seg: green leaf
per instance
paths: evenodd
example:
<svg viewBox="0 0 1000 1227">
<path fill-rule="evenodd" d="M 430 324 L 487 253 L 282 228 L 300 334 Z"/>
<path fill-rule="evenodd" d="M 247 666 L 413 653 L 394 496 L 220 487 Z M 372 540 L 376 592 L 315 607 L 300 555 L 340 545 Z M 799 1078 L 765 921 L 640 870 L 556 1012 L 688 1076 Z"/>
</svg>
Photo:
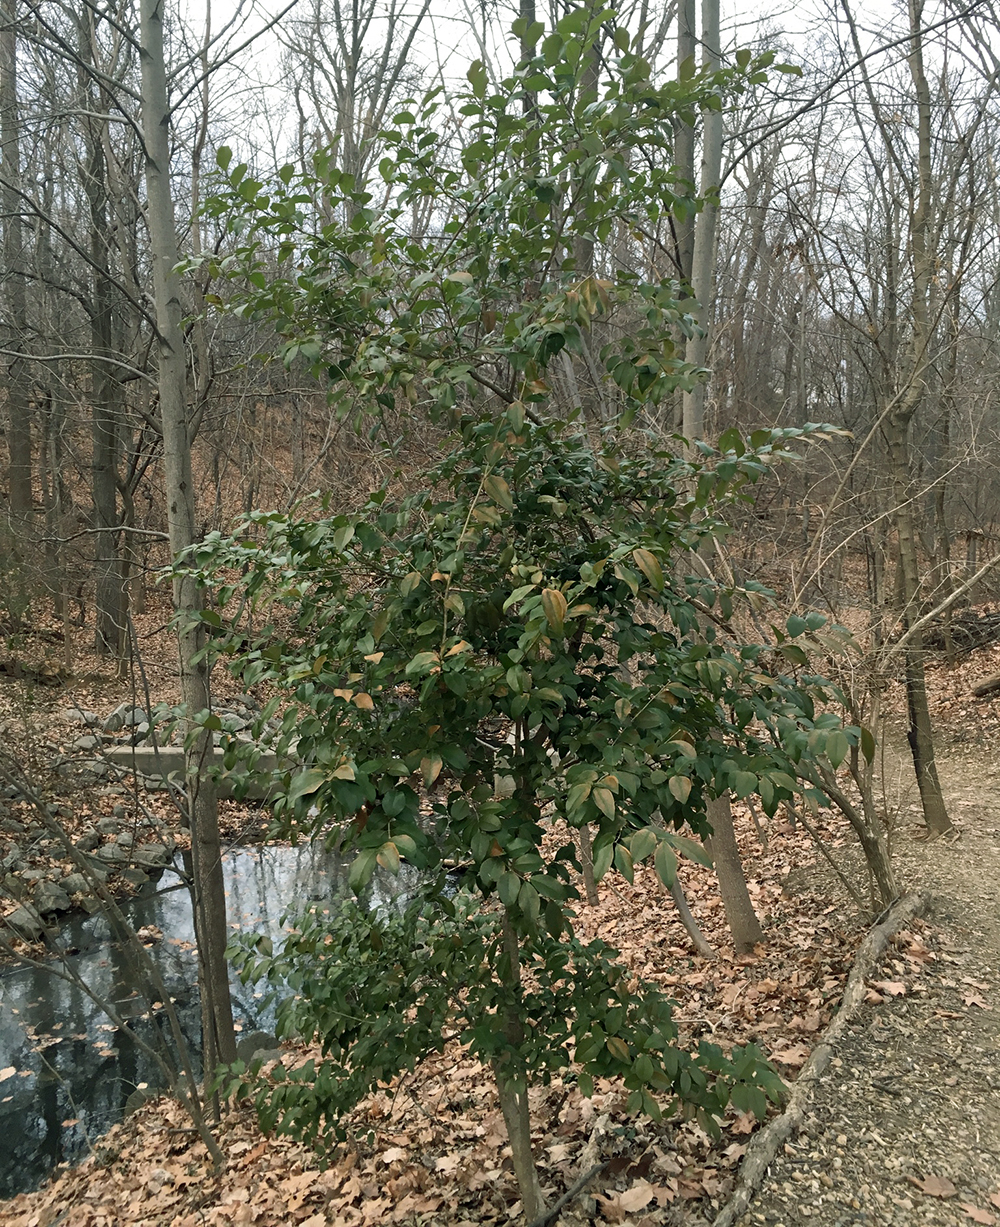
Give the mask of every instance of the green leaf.
<svg viewBox="0 0 1000 1227">
<path fill-rule="evenodd" d="M 808 629 L 808 624 L 805 618 L 796 615 L 792 615 L 787 618 L 786 627 L 788 635 L 793 638 L 799 636 Z"/>
<path fill-rule="evenodd" d="M 467 78 L 472 86 L 473 92 L 475 97 L 481 99 L 485 98 L 487 86 L 487 75 L 485 67 L 482 61 L 477 58 L 471 65 L 467 73 Z"/>
<path fill-rule="evenodd" d="M 594 875 L 595 881 L 600 882 L 611 866 L 614 857 L 615 847 L 610 841 L 594 849 L 593 856 Z"/>
<path fill-rule="evenodd" d="M 486 492 L 492 500 L 508 511 L 513 511 L 514 503 L 509 485 L 503 478 L 495 474 L 491 474 L 485 478 L 483 485 Z"/>
<path fill-rule="evenodd" d="M 632 551 L 632 558 L 655 592 L 662 592 L 664 588 L 664 577 L 659 561 L 648 549 L 639 548 Z"/>
<path fill-rule="evenodd" d="M 523 882 L 518 893 L 517 903 L 521 911 L 532 924 L 537 924 L 540 913 L 540 898 L 538 893 L 530 883 Z"/>
<path fill-rule="evenodd" d="M 394 875 L 398 874 L 400 866 L 400 860 L 399 851 L 396 845 L 393 841 L 388 841 L 378 850 L 377 857 L 377 863 L 383 868 Z"/>
<path fill-rule="evenodd" d="M 682 836 L 669 832 L 665 837 L 675 849 L 690 859 L 708 868 L 712 867 L 713 863 L 712 858 L 703 844 Z"/>
<path fill-rule="evenodd" d="M 590 796 L 592 785 L 592 781 L 582 781 L 571 786 L 567 794 L 566 807 L 567 817 L 571 817 L 583 808 L 584 804 Z"/>
<path fill-rule="evenodd" d="M 871 763 L 874 759 L 876 750 L 876 741 L 874 736 L 870 730 L 865 727 L 860 727 L 860 743 L 863 754 L 867 762 Z"/>
<path fill-rule="evenodd" d="M 757 792 L 759 782 L 756 774 L 748 772 L 735 772 L 730 779 L 730 787 L 736 798 L 743 799 Z"/>
<path fill-rule="evenodd" d="M 614 848 L 614 863 L 619 872 L 624 876 L 629 883 L 634 883 L 634 871 L 632 858 L 627 848 L 622 844 L 617 844 Z"/>
<path fill-rule="evenodd" d="M 654 867 L 657 874 L 667 889 L 672 889 L 677 873 L 677 858 L 675 852 L 665 840 L 658 844 L 654 858 Z"/>
<path fill-rule="evenodd" d="M 672 796 L 681 804 L 686 803 L 690 795 L 692 788 L 692 780 L 686 776 L 674 775 L 668 781 L 668 788 Z"/>
<path fill-rule="evenodd" d="M 520 877 L 516 874 L 508 871 L 502 874 L 497 883 L 497 890 L 502 903 L 507 907 L 512 907 L 517 901 L 522 884 Z"/>
<path fill-rule="evenodd" d="M 550 588 L 546 588 L 542 590 L 541 600 L 543 609 L 549 626 L 556 635 L 562 636 L 564 632 L 564 625 L 568 607 L 565 596 L 560 591 Z"/>
<path fill-rule="evenodd" d="M 634 863 L 645 860 L 659 845 L 659 836 L 657 830 L 652 827 L 646 827 L 633 834 L 629 842 L 629 849 Z"/>
<path fill-rule="evenodd" d="M 293 803 L 305 796 L 316 792 L 325 781 L 327 777 L 325 772 L 315 768 L 310 768 L 293 777 L 288 794 L 289 801 Z"/>
<path fill-rule="evenodd" d="M 837 730 L 828 735 L 826 742 L 826 754 L 834 768 L 838 768 L 848 755 L 850 746 L 847 736 L 841 730 Z"/>
<path fill-rule="evenodd" d="M 348 875 L 348 883 L 351 889 L 357 894 L 367 886 L 377 865 L 378 849 L 369 848 L 361 851 L 352 863 Z"/>
<path fill-rule="evenodd" d="M 406 676 L 412 676 L 426 672 L 433 666 L 439 663 L 438 653 L 433 651 L 425 651 L 417 654 L 406 665 L 404 672 Z"/>
<path fill-rule="evenodd" d="M 613 820 L 615 815 L 615 802 L 614 797 L 610 789 L 605 787 L 594 787 L 591 795 L 594 802 L 597 807 L 609 820 Z"/>
</svg>

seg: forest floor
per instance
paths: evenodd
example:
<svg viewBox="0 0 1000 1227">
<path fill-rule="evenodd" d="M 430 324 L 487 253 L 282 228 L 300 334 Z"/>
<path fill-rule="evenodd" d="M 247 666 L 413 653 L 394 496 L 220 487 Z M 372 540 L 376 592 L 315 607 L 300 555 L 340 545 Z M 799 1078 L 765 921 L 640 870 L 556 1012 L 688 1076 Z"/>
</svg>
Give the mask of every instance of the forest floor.
<svg viewBox="0 0 1000 1227">
<path fill-rule="evenodd" d="M 902 880 L 928 888 L 931 898 L 927 932 L 935 957 L 922 971 L 919 986 L 912 982 L 905 966 L 891 954 L 883 968 L 884 979 L 836 1046 L 833 1064 L 809 1096 L 804 1127 L 773 1161 L 761 1192 L 738 1223 L 786 1227 L 807 1222 L 819 1227 L 897 1227 L 1000 1223 L 1000 804 L 1000 761 L 985 745 L 977 755 L 955 748 L 938 762 L 957 836 L 927 844 L 904 839 L 897 844 L 895 863 Z"/>
<path fill-rule="evenodd" d="M 969 700 L 971 685 L 1000 668 L 1000 649 L 986 648 L 957 668 L 932 672 L 934 708 L 947 747 L 939 763 L 957 834 L 932 843 L 919 842 L 918 812 L 902 760 L 888 753 L 884 774 L 898 780 L 886 795 L 901 886 L 930 888 L 933 910 L 898 935 L 869 982 L 868 999 L 837 1046 L 831 1066 L 812 1092 L 803 1129 L 778 1154 L 740 1226 L 894 1227 L 907 1224 L 1000 1223 L 1000 815 L 991 793 L 1000 783 L 1000 702 Z M 194 1227 L 209 1223 L 343 1227 L 381 1223 L 467 1227 L 523 1221 L 496 1096 L 483 1072 L 456 1040 L 399 1085 L 361 1105 L 352 1121 L 359 1140 L 335 1152 L 325 1169 L 304 1146 L 261 1134 L 248 1108 L 232 1110 L 216 1130 L 227 1167 L 214 1174 L 180 1107 L 172 1100 L 151 1101 L 102 1138 L 79 1167 L 60 1170 L 39 1190 L 0 1204 L 3 1227 Z M 782 820 L 765 821 L 766 849 L 748 812 L 739 808 L 736 821 L 754 903 L 767 937 L 748 957 L 732 953 L 711 872 L 684 862 L 682 882 L 696 917 L 718 952 L 715 961 L 697 957 L 653 873 L 637 871 L 635 885 L 603 883 L 599 908 L 580 908 L 577 931 L 614 944 L 637 977 L 654 983 L 673 996 L 684 1042 L 759 1043 L 790 1083 L 823 1033 L 837 1005 L 865 924 L 805 831 Z M 559 1081 L 532 1096 L 543 1188 L 553 1201 L 597 1160 L 610 1164 L 557 1220 L 565 1227 L 610 1223 L 648 1227 L 703 1227 L 711 1223 L 730 1197 L 755 1120 L 732 1111 L 717 1141 L 692 1124 L 629 1120 L 620 1087 L 602 1082 L 591 1101 Z M 171 826 L 171 808 L 165 800 L 144 798 L 127 782 L 84 786 L 58 816 L 114 842 L 137 804 L 151 832 Z M 72 694 L 56 691 L 31 713 L 46 756 L 80 733 L 59 722 L 69 703 L 104 714 L 125 696 L 114 680 L 96 673 Z M 824 815 L 818 827 L 830 854 L 863 891 L 864 877 L 852 834 L 836 817 Z M 14 829 L 0 832 L 0 855 L 23 840 L 24 802 L 11 797 Z M 234 839 L 259 823 L 259 816 L 232 807 L 227 816 Z M 152 691 L 168 697 L 172 671 L 168 659 L 153 668 Z M 7 730 L 21 717 L 8 701 Z M 1 1069 L 1 1083 L 20 1071 Z"/>
</svg>

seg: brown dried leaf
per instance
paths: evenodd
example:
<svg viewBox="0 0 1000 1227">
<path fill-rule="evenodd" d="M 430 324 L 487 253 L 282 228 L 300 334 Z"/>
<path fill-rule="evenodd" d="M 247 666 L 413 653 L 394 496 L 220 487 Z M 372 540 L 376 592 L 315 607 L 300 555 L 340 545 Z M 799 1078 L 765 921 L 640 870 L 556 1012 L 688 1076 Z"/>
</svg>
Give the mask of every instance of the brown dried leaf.
<svg viewBox="0 0 1000 1227">
<path fill-rule="evenodd" d="M 960 1203 L 960 1205 L 970 1219 L 977 1223 L 986 1225 L 988 1227 L 997 1223 L 996 1217 L 988 1211 L 974 1205 L 966 1203 Z"/>
<path fill-rule="evenodd" d="M 906 994 L 906 986 L 904 982 L 884 980 L 885 981 L 873 981 L 873 987 L 890 996 L 902 996 Z"/>
<path fill-rule="evenodd" d="M 944 1199 L 954 1196 L 957 1192 L 956 1187 L 946 1178 L 931 1175 L 921 1180 L 914 1177 L 907 1178 L 913 1185 L 926 1195 Z"/>
<path fill-rule="evenodd" d="M 640 1180 L 620 1195 L 619 1202 L 622 1209 L 629 1213 L 643 1209 L 653 1199 L 655 1191 L 652 1185 L 647 1180 Z"/>
<path fill-rule="evenodd" d="M 784 1049 L 772 1052 L 771 1056 L 774 1061 L 791 1068 L 797 1068 L 802 1066 L 808 1058 L 811 1050 L 807 1044 L 796 1044 Z"/>
</svg>

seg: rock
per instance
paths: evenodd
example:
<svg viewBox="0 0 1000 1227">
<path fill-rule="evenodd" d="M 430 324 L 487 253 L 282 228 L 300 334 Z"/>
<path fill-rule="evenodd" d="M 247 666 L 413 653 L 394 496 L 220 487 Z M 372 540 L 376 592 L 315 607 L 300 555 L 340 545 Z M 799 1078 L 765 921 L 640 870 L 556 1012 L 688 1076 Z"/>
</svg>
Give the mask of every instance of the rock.
<svg viewBox="0 0 1000 1227">
<path fill-rule="evenodd" d="M 96 830 L 105 835 L 115 835 L 121 830 L 121 824 L 119 820 L 112 816 L 104 815 L 96 821 Z"/>
<path fill-rule="evenodd" d="M 18 874 L 24 870 L 26 863 L 21 855 L 16 851 L 12 851 L 0 861 L 0 870 L 13 873 Z"/>
<path fill-rule="evenodd" d="M 2 791 L 2 798 L 10 800 L 20 799 L 22 796 L 22 791 L 17 785 L 6 785 Z"/>
<path fill-rule="evenodd" d="M 0 821 L 0 832 L 5 834 L 22 835 L 26 832 L 26 826 L 21 822 L 11 817 L 7 817 Z"/>
<path fill-rule="evenodd" d="M 146 720 L 134 726 L 131 740 L 133 744 L 137 744 L 148 739 L 150 732 L 150 725 Z"/>
<path fill-rule="evenodd" d="M 90 759 L 83 761 L 79 761 L 73 765 L 75 773 L 80 777 L 88 776 L 96 780 L 103 779 L 110 775 L 111 771 L 110 765 L 102 759 Z M 67 774 L 64 770 L 61 774 Z"/>
<path fill-rule="evenodd" d="M 149 880 L 149 876 L 146 872 L 139 868 L 133 867 L 128 867 L 121 871 L 121 877 L 126 881 L 136 887 L 140 887 L 146 884 Z"/>
<path fill-rule="evenodd" d="M 280 1056 L 282 1051 L 278 1047 L 278 1041 L 274 1035 L 260 1031 L 253 1031 L 242 1037 L 237 1041 L 236 1049 L 238 1058 L 248 1064 L 254 1059 L 265 1053 L 276 1052 Z M 265 1059 L 271 1059 L 270 1055 Z"/>
<path fill-rule="evenodd" d="M 157 869 L 169 864 L 172 852 L 162 843 L 148 842 L 139 845 L 134 849 L 133 860 L 138 867 Z"/>
<path fill-rule="evenodd" d="M 108 875 L 108 871 L 107 867 L 101 859 L 96 855 L 86 855 L 87 868 L 88 872 L 94 879 L 102 884 L 107 880 Z"/>
<path fill-rule="evenodd" d="M 124 718 L 125 714 L 129 709 L 126 704 L 122 704 L 108 715 L 101 723 L 101 727 L 102 731 L 110 733 L 117 732 L 124 727 Z"/>
<path fill-rule="evenodd" d="M 164 1096 L 167 1092 L 161 1089 L 143 1086 L 137 1088 L 127 1097 L 124 1107 L 124 1117 L 129 1117 L 147 1102 Z"/>
<path fill-rule="evenodd" d="M 56 883 L 46 881 L 39 883 L 34 892 L 34 904 L 41 915 L 70 910 L 72 905 L 69 895 Z"/>
<path fill-rule="evenodd" d="M 100 737 L 90 734 L 75 738 L 73 745 L 74 748 L 86 752 L 94 751 L 100 748 L 102 743 Z"/>
<path fill-rule="evenodd" d="M 66 709 L 59 713 L 57 717 L 62 723 L 87 727 L 97 727 L 101 722 L 99 715 L 92 711 L 75 707 Z"/>
<path fill-rule="evenodd" d="M 91 852 L 100 845 L 100 837 L 97 832 L 92 830 L 85 833 L 76 840 L 74 845 L 80 852 Z"/>
<path fill-rule="evenodd" d="M 96 857 L 109 866 L 122 866 L 130 863 L 131 859 L 130 851 L 114 841 L 105 844 L 96 851 Z"/>
<path fill-rule="evenodd" d="M 14 935 L 28 941 L 36 940 L 43 934 L 44 926 L 37 912 L 32 908 L 20 906 L 4 919 L 3 924 L 13 931 Z"/>
<path fill-rule="evenodd" d="M 80 895 L 87 894 L 92 890 L 92 885 L 85 875 L 79 872 L 73 872 L 68 875 L 60 882 L 60 886 L 71 895 Z"/>
<path fill-rule="evenodd" d="M 124 712 L 123 717 L 123 723 L 124 727 L 135 728 L 145 723 L 148 728 L 149 717 L 143 708 L 135 707 Z"/>
<path fill-rule="evenodd" d="M 134 834 L 130 831 L 122 831 L 113 837 L 116 843 L 127 849 L 131 849 L 135 841 Z"/>
</svg>

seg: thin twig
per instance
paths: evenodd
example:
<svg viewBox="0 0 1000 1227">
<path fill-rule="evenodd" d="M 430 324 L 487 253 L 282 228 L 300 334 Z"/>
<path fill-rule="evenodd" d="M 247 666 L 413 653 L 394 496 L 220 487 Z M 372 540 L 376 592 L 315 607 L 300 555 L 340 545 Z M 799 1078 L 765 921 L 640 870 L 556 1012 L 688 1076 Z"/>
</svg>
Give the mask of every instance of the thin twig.
<svg viewBox="0 0 1000 1227">
<path fill-rule="evenodd" d="M 563 1209 L 575 1199 L 592 1179 L 603 1171 L 609 1166 L 610 1160 L 606 1160 L 593 1167 L 582 1176 L 553 1206 L 531 1222 L 527 1227 L 549 1227 L 557 1218 Z"/>
<path fill-rule="evenodd" d="M 804 812 L 796 812 L 797 821 L 800 821 L 812 838 L 818 849 L 831 867 L 849 894 L 864 915 L 870 914 L 870 909 L 835 862 L 818 833 L 805 816 Z"/>
</svg>

